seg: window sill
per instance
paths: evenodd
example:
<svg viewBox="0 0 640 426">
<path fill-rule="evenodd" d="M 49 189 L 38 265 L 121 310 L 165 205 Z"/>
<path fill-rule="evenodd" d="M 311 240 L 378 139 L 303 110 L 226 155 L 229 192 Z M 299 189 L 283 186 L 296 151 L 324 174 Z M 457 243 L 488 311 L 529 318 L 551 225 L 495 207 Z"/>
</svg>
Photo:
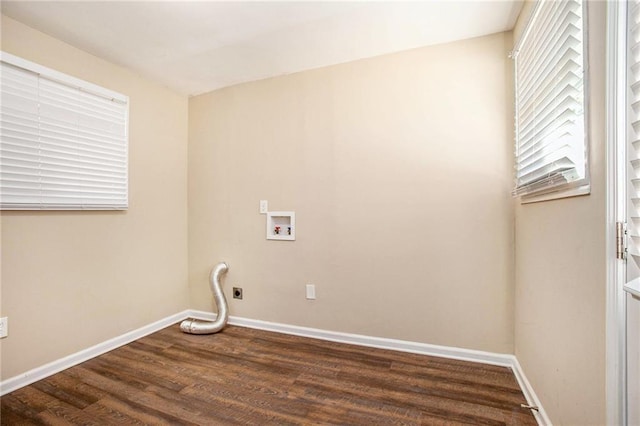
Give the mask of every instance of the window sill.
<svg viewBox="0 0 640 426">
<path fill-rule="evenodd" d="M 523 196 L 520 200 L 521 204 L 528 204 L 535 203 L 579 196 L 588 195 L 590 194 L 590 185 L 586 184 L 575 188 L 571 188 L 559 191 L 537 195 Z"/>
</svg>

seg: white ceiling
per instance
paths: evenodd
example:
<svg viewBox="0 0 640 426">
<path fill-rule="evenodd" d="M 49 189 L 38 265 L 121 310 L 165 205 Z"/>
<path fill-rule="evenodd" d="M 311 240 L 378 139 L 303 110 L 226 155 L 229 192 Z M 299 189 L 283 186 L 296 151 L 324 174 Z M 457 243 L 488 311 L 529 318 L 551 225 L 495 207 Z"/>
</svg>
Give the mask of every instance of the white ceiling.
<svg viewBox="0 0 640 426">
<path fill-rule="evenodd" d="M 88 52 L 135 71 L 182 94 L 195 95 L 238 83 L 271 77 L 434 44 L 480 36 L 512 29 L 523 3 L 519 0 L 475 1 L 442 0 L 414 1 L 347 1 L 333 2 L 261 1 L 257 2 L 237 1 L 52 1 L 42 2 L 1 0 L 3 14 Z"/>
</svg>

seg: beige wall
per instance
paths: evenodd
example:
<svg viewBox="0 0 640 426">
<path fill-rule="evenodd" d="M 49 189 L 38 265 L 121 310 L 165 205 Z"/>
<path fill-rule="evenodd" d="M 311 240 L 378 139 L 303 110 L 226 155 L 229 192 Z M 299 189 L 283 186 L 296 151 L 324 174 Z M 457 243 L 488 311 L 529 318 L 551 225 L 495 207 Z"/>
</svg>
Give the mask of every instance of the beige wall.
<svg viewBox="0 0 640 426">
<path fill-rule="evenodd" d="M 240 85 L 191 98 L 189 116 L 189 264 L 192 307 L 207 310 L 213 309 L 206 276 L 214 263 L 225 259 L 231 267 L 224 288 L 229 298 L 232 286 L 244 287 L 244 301 L 229 300 L 232 315 L 334 330 L 506 353 L 513 352 L 513 205 L 510 197 L 512 153 L 511 67 L 506 55 L 512 44 L 510 32 L 426 48 Z M 265 241 L 265 216 L 258 213 L 258 200 L 268 199 L 270 210 L 296 210 L 297 242 Z M 304 300 L 306 283 L 316 284 L 317 301 Z"/>
<path fill-rule="evenodd" d="M 1 213 L 1 314 L 10 318 L 10 336 L 0 341 L 2 380 L 187 308 L 213 310 L 206 274 L 215 262 L 226 259 L 231 268 L 224 285 L 234 315 L 349 332 L 506 353 L 515 353 L 554 424 L 604 424 L 604 51 L 605 3 L 590 2 L 591 155 L 592 195 L 515 207 L 510 197 L 512 152 L 511 65 L 505 57 L 513 44 L 509 33 L 431 47 L 231 87 L 191 99 L 187 108 L 187 99 L 3 16 L 1 49 L 128 95 L 131 100 L 130 159 L 130 209 L 126 212 L 67 212 Z M 259 199 L 268 199 L 272 210 L 296 210 L 298 225 L 297 242 L 265 241 L 265 217 L 257 213 Z M 304 300 L 304 284 L 316 284 L 318 300 Z M 245 299 L 231 300 L 231 286 L 244 287 Z M 530 5 L 529 1 L 514 32 L 519 33 Z M 187 201 L 187 119 L 189 132 Z"/>
<path fill-rule="evenodd" d="M 516 292 L 515 353 L 527 376 L 554 424 L 559 425 L 605 424 L 605 162 L 605 132 L 604 125 L 605 109 L 605 2 L 589 2 L 590 103 L 590 147 L 591 195 L 536 204 L 518 205 L 516 211 Z"/>
<path fill-rule="evenodd" d="M 231 269 L 224 283 L 233 315 L 348 332 L 507 353 L 514 351 L 554 424 L 601 424 L 605 423 L 604 366 L 604 51 L 605 5 L 594 1 L 590 5 L 591 153 L 592 195 L 515 207 L 510 199 L 512 154 L 511 65 L 505 57 L 513 44 L 509 33 L 425 48 L 232 87 L 191 99 L 187 99 L 5 17 L 2 21 L 2 50 L 131 96 L 130 209 L 126 212 L 3 212 L 1 218 L 1 313 L 10 318 L 10 336 L 0 341 L 2 380 L 187 308 L 213 310 L 206 274 L 215 262 L 226 259 Z M 269 199 L 270 210 L 296 210 L 299 236 L 296 242 L 265 241 L 265 217 L 257 213 L 259 199 Z M 318 300 L 304 300 L 304 284 L 316 284 Z M 245 288 L 243 301 L 231 300 L 232 285 Z M 187 201 L 187 119 L 189 132 Z M 515 31 L 519 34 L 529 3 Z"/>
<path fill-rule="evenodd" d="M 7 18 L 2 16 L 2 50 L 130 96 L 130 206 L 127 212 L 2 212 L 2 250 L 1 313 L 9 318 L 9 337 L 2 340 L 2 380 L 188 308 L 187 257 L 187 99 L 140 78 L 131 72 L 92 56 Z"/>
</svg>

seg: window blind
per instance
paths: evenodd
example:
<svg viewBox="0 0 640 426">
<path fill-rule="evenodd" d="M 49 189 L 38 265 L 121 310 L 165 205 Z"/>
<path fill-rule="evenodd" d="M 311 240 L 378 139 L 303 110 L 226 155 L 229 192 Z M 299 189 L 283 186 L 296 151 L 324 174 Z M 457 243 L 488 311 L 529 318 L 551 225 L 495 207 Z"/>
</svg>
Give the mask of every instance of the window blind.
<svg viewBox="0 0 640 426">
<path fill-rule="evenodd" d="M 516 183 L 513 196 L 537 194 L 557 189 L 573 182 L 583 181 L 587 178 L 585 133 L 583 15 L 583 6 L 580 0 L 562 1 L 539 1 L 519 43 L 513 53 L 516 72 Z"/>
<path fill-rule="evenodd" d="M 128 97 L 119 94 L 2 52 L 0 67 L 0 208 L 7 210 L 70 209 L 127 209 L 128 202 Z"/>
<path fill-rule="evenodd" d="M 628 1 L 627 6 L 627 65 L 627 89 L 626 93 L 627 113 L 627 159 L 629 163 L 630 184 L 627 192 L 629 199 L 628 205 L 629 227 L 628 231 L 632 238 L 629 239 L 629 253 L 635 256 L 640 256 L 640 247 L 638 243 L 640 236 L 640 230 L 637 226 L 640 222 L 640 1 Z"/>
</svg>

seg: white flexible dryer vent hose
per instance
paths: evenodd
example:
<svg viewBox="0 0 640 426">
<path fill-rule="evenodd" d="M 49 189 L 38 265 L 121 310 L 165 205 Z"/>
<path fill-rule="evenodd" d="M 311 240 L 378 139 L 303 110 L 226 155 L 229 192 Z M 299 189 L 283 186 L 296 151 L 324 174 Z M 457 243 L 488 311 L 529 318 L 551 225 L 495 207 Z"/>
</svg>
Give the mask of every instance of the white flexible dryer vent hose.
<svg viewBox="0 0 640 426">
<path fill-rule="evenodd" d="M 209 279 L 214 298 L 218 312 L 216 320 L 211 322 L 207 321 L 189 320 L 185 320 L 180 324 L 180 328 L 183 332 L 193 334 L 212 334 L 221 331 L 225 326 L 228 320 L 228 305 L 224 294 L 221 287 L 220 276 L 228 271 L 228 265 L 222 261 L 216 265 L 211 271 Z"/>
</svg>

